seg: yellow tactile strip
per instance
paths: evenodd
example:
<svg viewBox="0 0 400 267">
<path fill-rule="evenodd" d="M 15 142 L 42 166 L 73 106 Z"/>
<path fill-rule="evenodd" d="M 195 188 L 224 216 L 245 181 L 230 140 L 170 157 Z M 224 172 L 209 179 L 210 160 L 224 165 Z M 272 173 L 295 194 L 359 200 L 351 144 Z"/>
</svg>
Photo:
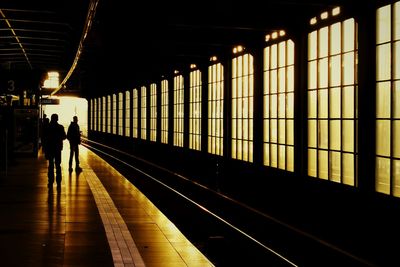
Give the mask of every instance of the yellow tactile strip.
<svg viewBox="0 0 400 267">
<path fill-rule="evenodd" d="M 115 267 L 124 266 L 136 266 L 138 267 L 145 266 L 144 262 L 140 254 L 128 228 L 110 196 L 94 172 L 89 168 L 88 168 L 80 175 L 83 175 L 88 183 L 92 192 L 102 220 L 104 225 L 105 230 L 112 254 Z"/>
</svg>

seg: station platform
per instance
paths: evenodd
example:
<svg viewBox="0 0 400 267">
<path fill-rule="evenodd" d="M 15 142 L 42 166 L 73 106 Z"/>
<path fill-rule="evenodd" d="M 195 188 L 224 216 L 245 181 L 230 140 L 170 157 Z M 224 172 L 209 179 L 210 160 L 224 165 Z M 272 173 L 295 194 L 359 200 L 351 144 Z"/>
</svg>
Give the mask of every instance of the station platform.
<svg viewBox="0 0 400 267">
<path fill-rule="evenodd" d="M 6 173 L 2 171 L 0 181 L 0 266 L 86 266 L 152 266 L 156 267 L 203 266 L 214 266 L 210 262 L 151 201 L 114 168 L 94 153 L 81 145 L 80 150 L 81 172 L 68 172 L 69 143 L 65 142 L 62 157 L 62 185 L 58 190 L 55 182 L 52 190 L 47 188 L 47 162 L 40 151 L 37 158 L 28 157 L 16 159 L 16 163 L 9 167 Z"/>
</svg>

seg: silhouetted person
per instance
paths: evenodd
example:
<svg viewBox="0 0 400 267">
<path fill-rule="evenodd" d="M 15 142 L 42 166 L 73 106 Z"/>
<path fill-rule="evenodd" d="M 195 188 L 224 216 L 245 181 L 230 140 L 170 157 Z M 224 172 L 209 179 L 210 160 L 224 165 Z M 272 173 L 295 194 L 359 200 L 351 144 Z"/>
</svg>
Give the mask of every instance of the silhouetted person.
<svg viewBox="0 0 400 267">
<path fill-rule="evenodd" d="M 56 177 L 57 187 L 61 186 L 62 175 L 61 172 L 61 153 L 63 146 L 63 142 L 66 138 L 66 134 L 63 126 L 58 123 L 58 114 L 52 114 L 50 122 L 47 130 L 46 137 L 46 152 L 47 158 L 49 162 L 48 167 L 48 187 L 52 188 L 54 181 L 54 164 L 56 169 Z"/>
<path fill-rule="evenodd" d="M 81 134 L 80 129 L 78 124 L 78 120 L 77 116 L 74 116 L 73 119 L 68 128 L 67 135 L 67 139 L 69 140 L 70 146 L 69 168 L 69 171 L 73 171 L 72 166 L 74 155 L 75 157 L 75 169 L 76 171 L 80 171 L 82 170 L 79 165 L 79 145 L 81 142 Z"/>
</svg>

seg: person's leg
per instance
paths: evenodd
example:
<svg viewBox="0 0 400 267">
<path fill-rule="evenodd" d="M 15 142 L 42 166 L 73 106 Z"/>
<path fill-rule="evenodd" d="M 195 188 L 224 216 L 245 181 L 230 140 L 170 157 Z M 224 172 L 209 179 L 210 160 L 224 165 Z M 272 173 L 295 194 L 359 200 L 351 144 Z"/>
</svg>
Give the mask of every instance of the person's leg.
<svg viewBox="0 0 400 267">
<path fill-rule="evenodd" d="M 69 163 L 69 171 L 72 171 L 72 164 L 74 151 L 74 147 L 70 142 L 70 148 Z"/>
<path fill-rule="evenodd" d="M 61 151 L 57 151 L 55 154 L 55 158 L 56 174 L 56 178 L 57 186 L 61 186 L 62 175 L 61 172 Z"/>
<path fill-rule="evenodd" d="M 80 169 L 79 154 L 79 145 L 78 143 L 75 147 L 75 156 L 76 168 L 79 169 Z"/>
<path fill-rule="evenodd" d="M 51 188 L 54 182 L 54 157 L 52 155 L 48 155 L 48 162 L 49 160 L 48 167 L 48 187 Z"/>
</svg>

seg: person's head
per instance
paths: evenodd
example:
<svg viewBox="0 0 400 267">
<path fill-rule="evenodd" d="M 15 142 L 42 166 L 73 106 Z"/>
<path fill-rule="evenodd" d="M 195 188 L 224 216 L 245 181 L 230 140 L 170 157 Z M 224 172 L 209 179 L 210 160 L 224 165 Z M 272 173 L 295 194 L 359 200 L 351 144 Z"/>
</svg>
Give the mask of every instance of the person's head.
<svg viewBox="0 0 400 267">
<path fill-rule="evenodd" d="M 78 121 L 78 117 L 77 116 L 73 116 L 73 122 L 77 123 L 76 122 Z"/>
<path fill-rule="evenodd" d="M 54 113 L 54 114 L 51 115 L 51 122 L 57 122 L 58 120 L 58 115 Z"/>
</svg>

